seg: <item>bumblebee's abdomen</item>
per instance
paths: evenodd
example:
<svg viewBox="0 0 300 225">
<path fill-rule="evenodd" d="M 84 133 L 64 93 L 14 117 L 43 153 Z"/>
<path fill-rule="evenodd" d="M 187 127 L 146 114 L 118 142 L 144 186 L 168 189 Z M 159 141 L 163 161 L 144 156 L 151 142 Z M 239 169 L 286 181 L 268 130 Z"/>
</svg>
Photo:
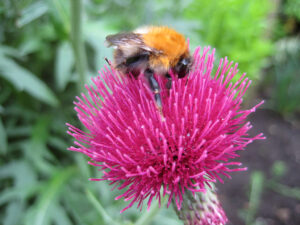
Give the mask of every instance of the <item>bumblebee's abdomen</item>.
<svg viewBox="0 0 300 225">
<path fill-rule="evenodd" d="M 184 36 L 172 29 L 167 27 L 151 27 L 147 33 L 143 34 L 143 40 L 147 46 L 159 50 L 163 54 L 160 56 L 152 56 L 150 59 L 152 64 L 163 64 L 159 66 L 163 66 L 167 68 L 174 67 L 178 61 L 181 56 L 188 53 L 188 46 L 185 40 Z"/>
<path fill-rule="evenodd" d="M 149 66 L 149 54 L 144 54 L 140 53 L 140 54 L 133 55 L 130 57 L 124 57 L 123 53 L 124 52 L 119 49 L 116 49 L 114 53 L 115 64 L 116 68 L 122 72 L 124 74 L 130 74 L 136 77 Z"/>
</svg>

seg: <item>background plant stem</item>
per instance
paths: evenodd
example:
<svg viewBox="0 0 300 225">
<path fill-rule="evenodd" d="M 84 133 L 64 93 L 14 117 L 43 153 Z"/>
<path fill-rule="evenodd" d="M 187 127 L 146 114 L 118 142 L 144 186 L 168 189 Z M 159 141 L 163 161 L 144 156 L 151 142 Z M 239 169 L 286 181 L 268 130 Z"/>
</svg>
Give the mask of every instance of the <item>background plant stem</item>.
<svg viewBox="0 0 300 225">
<path fill-rule="evenodd" d="M 81 93 L 82 92 L 84 88 L 84 84 L 86 83 L 86 54 L 83 40 L 82 29 L 82 0 L 71 0 L 71 40 L 75 57 L 75 64 L 77 72 L 79 77 L 77 83 L 78 89 Z"/>
<path fill-rule="evenodd" d="M 94 195 L 89 189 L 86 189 L 86 193 L 88 198 L 90 201 L 95 207 L 95 208 L 101 216 L 106 224 L 114 225 L 118 225 L 120 224 L 116 222 L 109 216 L 104 208 Z"/>
<path fill-rule="evenodd" d="M 260 201 L 264 186 L 263 187 L 264 181 L 264 176 L 262 172 L 258 171 L 257 171 L 253 173 L 251 177 L 251 189 L 249 202 L 249 206 L 248 211 L 246 217 L 246 225 L 250 225 L 254 222 L 255 216 L 256 213 L 260 204 Z"/>
</svg>

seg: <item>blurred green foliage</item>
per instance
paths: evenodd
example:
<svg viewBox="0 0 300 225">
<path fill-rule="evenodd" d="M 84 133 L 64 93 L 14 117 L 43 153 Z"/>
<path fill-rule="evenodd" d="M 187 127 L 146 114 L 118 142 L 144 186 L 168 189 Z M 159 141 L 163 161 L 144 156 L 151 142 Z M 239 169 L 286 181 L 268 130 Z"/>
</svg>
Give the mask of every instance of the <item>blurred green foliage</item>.
<svg viewBox="0 0 300 225">
<path fill-rule="evenodd" d="M 239 69 L 242 73 L 247 71 L 247 76 L 251 79 L 258 79 L 262 68 L 267 65 L 266 64 L 265 58 L 271 54 L 272 50 L 272 43 L 267 37 L 268 33 L 271 32 L 268 22 L 266 19 L 272 10 L 272 3 L 268 0 L 255 0 L 251 1 L 231 0 L 224 0 L 220 1 L 216 0 L 205 0 L 201 1 L 195 1 L 184 11 L 187 18 L 195 19 L 201 22 L 201 26 L 198 27 L 197 32 L 198 33 L 202 43 L 208 44 L 217 49 L 217 54 L 222 57 L 227 56 L 229 59 L 239 63 Z"/>
<path fill-rule="evenodd" d="M 89 182 L 88 177 L 101 177 L 97 171 L 86 163 L 87 159 L 80 155 L 65 151 L 72 144 L 72 140 L 66 133 L 65 121 L 78 125 L 72 103 L 78 93 L 77 84 L 79 79 L 76 67 L 78 60 L 74 54 L 74 44 L 71 39 L 72 21 L 70 1 L 64 0 L 1 0 L 0 5 L 0 190 L 0 221 L 5 225 L 23 224 L 28 225 L 41 225 L 98 224 L 111 223 L 101 211 L 101 205 L 117 223 L 129 224 L 142 214 L 134 208 L 120 215 L 119 211 L 127 204 L 120 200 L 115 202 L 114 197 L 118 195 L 118 191 L 111 192 L 108 184 L 104 182 Z M 271 9 L 267 0 L 261 1 L 231 0 L 219 1 L 196 0 L 192 1 L 178 0 L 173 1 L 145 0 L 115 0 L 111 1 L 95 0 L 85 0 L 83 7 L 83 35 L 86 52 L 87 64 L 85 73 L 87 77 L 95 76 L 105 63 L 104 57 L 111 58 L 111 49 L 107 49 L 103 43 L 106 35 L 124 30 L 130 30 L 145 24 L 170 25 L 190 38 L 192 46 L 209 44 L 216 48 L 220 57 L 226 56 L 230 59 L 240 63 L 240 70 L 249 74 L 250 78 L 258 78 L 265 59 L 271 53 L 272 44 L 265 36 L 266 20 Z M 180 224 L 172 210 L 162 210 L 155 218 L 152 224 Z M 276 89 L 280 90 L 281 81 L 278 77 Z M 284 70 L 277 75 L 287 74 Z M 291 78 L 296 74 L 291 72 Z"/>
<path fill-rule="evenodd" d="M 290 116 L 296 113 L 299 113 L 300 107 L 300 63 L 300 34 L 299 30 L 300 18 L 300 2 L 296 0 L 286 0 L 281 3 L 282 8 L 279 8 L 277 13 L 281 16 L 282 20 L 278 20 L 274 34 L 275 44 L 275 49 L 274 53 L 270 59 L 270 64 L 267 70 L 261 87 L 267 98 L 271 98 L 267 103 L 268 106 L 281 114 L 285 116 Z"/>
<path fill-rule="evenodd" d="M 286 0 L 284 6 L 284 10 L 285 14 L 291 17 L 295 17 L 296 19 L 300 21 L 300 1 L 296 0 Z"/>
<path fill-rule="evenodd" d="M 277 43 L 276 54 L 272 58 L 272 64 L 269 70 L 266 78 L 269 89 L 270 101 L 268 102 L 269 106 L 277 111 L 283 115 L 289 115 L 296 112 L 299 112 L 300 108 L 300 63 L 300 37 L 292 37 L 290 38 L 286 38 L 280 39 Z"/>
<path fill-rule="evenodd" d="M 271 172 L 273 179 L 278 179 L 287 174 L 288 170 L 288 168 L 285 162 L 283 161 L 275 161 L 273 165 L 272 164 Z"/>
</svg>

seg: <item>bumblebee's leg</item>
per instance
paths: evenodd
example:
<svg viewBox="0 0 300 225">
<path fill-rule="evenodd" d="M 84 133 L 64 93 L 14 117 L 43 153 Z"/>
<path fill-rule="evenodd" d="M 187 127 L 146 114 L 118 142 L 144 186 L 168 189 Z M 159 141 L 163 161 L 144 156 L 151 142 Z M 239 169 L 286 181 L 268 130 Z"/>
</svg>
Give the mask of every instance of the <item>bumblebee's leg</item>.
<svg viewBox="0 0 300 225">
<path fill-rule="evenodd" d="M 150 88 L 154 94 L 155 102 L 161 114 L 162 110 L 162 104 L 160 92 L 160 88 L 158 83 L 154 76 L 154 74 L 152 70 L 148 69 L 146 69 L 144 73 L 145 76 L 148 81 Z"/>
<path fill-rule="evenodd" d="M 185 86 L 187 86 L 188 80 L 189 82 L 190 73 L 189 73 L 185 83 Z"/>
<path fill-rule="evenodd" d="M 165 76 L 167 78 L 166 87 L 168 91 L 172 88 L 172 79 L 171 75 L 167 73 Z"/>
</svg>

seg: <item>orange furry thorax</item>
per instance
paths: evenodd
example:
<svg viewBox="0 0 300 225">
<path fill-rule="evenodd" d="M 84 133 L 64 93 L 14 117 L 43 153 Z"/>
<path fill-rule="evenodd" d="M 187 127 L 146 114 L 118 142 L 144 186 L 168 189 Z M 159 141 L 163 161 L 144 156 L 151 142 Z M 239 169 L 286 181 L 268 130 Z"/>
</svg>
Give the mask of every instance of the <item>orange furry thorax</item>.
<svg viewBox="0 0 300 225">
<path fill-rule="evenodd" d="M 185 40 L 184 36 L 172 29 L 167 27 L 151 27 L 148 32 L 143 34 L 143 40 L 147 46 L 151 47 L 158 50 L 163 53 L 160 55 L 152 55 L 150 58 L 150 63 L 154 66 L 164 67 L 166 69 L 175 66 L 179 59 L 183 55 L 188 55 L 188 46 Z"/>
</svg>

